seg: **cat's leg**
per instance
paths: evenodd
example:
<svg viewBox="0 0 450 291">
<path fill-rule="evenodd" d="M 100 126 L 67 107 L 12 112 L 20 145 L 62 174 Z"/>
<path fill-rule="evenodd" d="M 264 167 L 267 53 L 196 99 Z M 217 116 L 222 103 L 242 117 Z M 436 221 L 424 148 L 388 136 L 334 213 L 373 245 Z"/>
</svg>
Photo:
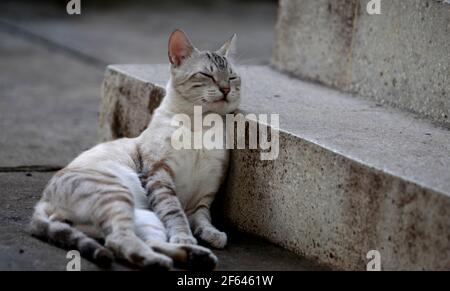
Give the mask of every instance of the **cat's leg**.
<svg viewBox="0 0 450 291">
<path fill-rule="evenodd" d="M 105 234 L 105 246 L 112 250 L 118 258 L 123 259 L 136 266 L 148 269 L 170 269 L 173 263 L 170 258 L 154 251 L 136 235 L 134 227 L 134 208 L 132 202 L 122 198 L 97 205 L 96 218 L 96 222 L 101 228 Z"/>
<path fill-rule="evenodd" d="M 37 204 L 29 226 L 30 233 L 35 236 L 49 241 L 68 250 L 75 249 L 79 250 L 82 255 L 88 259 L 93 261 L 103 267 L 109 267 L 113 260 L 111 252 L 101 245 L 95 240 L 84 233 L 76 229 L 69 224 L 64 222 L 64 218 L 60 217 L 53 212 L 53 208 L 48 201 L 41 200 Z"/>
<path fill-rule="evenodd" d="M 192 244 L 197 244 L 196 240 L 193 236 L 188 221 L 181 204 L 175 193 L 174 174 L 169 165 L 163 160 L 153 164 L 145 181 L 145 186 L 147 193 L 150 209 L 155 212 L 164 225 L 167 231 L 168 239 L 170 243 Z"/>
<path fill-rule="evenodd" d="M 209 205 L 200 205 L 193 213 L 188 216 L 190 224 L 195 236 L 202 241 L 203 241 L 210 245 L 211 247 L 221 249 L 225 247 L 227 243 L 227 237 L 226 233 L 219 231 L 216 227 L 212 225 L 211 220 Z"/>
<path fill-rule="evenodd" d="M 213 270 L 217 263 L 217 258 L 211 251 L 206 248 L 200 246 L 185 244 L 178 244 L 168 243 L 166 231 L 162 223 L 154 213 L 150 211 L 141 209 L 135 209 L 135 226 L 136 234 L 148 245 L 155 251 L 163 254 L 169 257 L 173 260 L 176 267 L 187 269 L 202 270 Z"/>
</svg>

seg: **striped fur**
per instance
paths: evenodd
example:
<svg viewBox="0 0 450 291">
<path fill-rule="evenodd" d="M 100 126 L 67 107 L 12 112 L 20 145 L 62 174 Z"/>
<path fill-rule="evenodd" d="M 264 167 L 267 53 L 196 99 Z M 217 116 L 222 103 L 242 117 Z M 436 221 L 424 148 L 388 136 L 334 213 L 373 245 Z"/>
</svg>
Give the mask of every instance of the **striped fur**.
<svg viewBox="0 0 450 291">
<path fill-rule="evenodd" d="M 201 52 L 194 48 L 182 32 L 177 31 L 171 36 L 169 51 L 173 51 L 170 46 L 191 45 L 191 54 L 187 56 L 170 56 L 179 59 L 171 65 L 171 78 L 167 86 L 167 93 L 161 105 L 156 111 L 147 129 L 137 138 L 125 138 L 101 144 L 83 153 L 62 170 L 54 175 L 43 192 L 41 200 L 37 203 L 30 225 L 31 234 L 68 249 L 77 249 L 87 258 L 104 266 L 108 265 L 116 257 L 141 268 L 168 269 L 175 265 L 180 267 L 198 269 L 213 269 L 218 260 L 211 251 L 197 245 L 197 238 L 216 248 L 224 247 L 227 240 L 225 233 L 219 231 L 211 223 L 209 208 L 222 181 L 228 160 L 227 150 L 174 150 L 170 143 L 170 138 L 175 129 L 170 123 L 175 114 L 192 114 L 194 105 L 202 105 L 205 112 L 229 113 L 235 110 L 239 103 L 240 80 L 226 57 L 232 41 L 227 42 L 217 53 Z M 219 89 L 225 85 L 231 88 L 226 97 Z M 199 70 L 212 77 L 198 76 Z M 98 243 L 97 238 L 104 239 L 105 245 Z M 228 101 L 216 102 L 219 97 Z"/>
</svg>

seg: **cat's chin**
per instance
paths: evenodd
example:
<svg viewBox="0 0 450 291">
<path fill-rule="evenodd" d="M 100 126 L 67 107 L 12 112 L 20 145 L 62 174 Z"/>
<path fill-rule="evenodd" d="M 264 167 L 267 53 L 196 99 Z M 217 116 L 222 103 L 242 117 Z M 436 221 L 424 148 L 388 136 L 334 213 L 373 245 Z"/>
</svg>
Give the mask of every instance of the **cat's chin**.
<svg viewBox="0 0 450 291">
<path fill-rule="evenodd" d="M 205 109 L 209 112 L 217 113 L 218 114 L 223 115 L 234 112 L 237 108 L 237 104 L 234 104 L 237 102 L 233 102 L 222 100 L 218 100 L 220 101 L 212 102 L 207 104 Z"/>
<path fill-rule="evenodd" d="M 223 99 L 222 100 L 216 101 L 211 103 L 212 105 L 220 107 L 226 106 L 228 105 L 228 101 L 227 101 Z"/>
</svg>

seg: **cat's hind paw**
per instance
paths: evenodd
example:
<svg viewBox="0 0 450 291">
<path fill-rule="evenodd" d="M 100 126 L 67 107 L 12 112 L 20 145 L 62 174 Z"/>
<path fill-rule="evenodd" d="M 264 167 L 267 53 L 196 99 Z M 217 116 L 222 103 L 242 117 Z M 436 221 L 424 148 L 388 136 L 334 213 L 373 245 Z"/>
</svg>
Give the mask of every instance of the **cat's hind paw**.
<svg viewBox="0 0 450 291">
<path fill-rule="evenodd" d="M 192 245 L 185 245 L 181 247 L 187 252 L 187 261 L 183 267 L 190 270 L 198 270 L 207 271 L 214 270 L 217 264 L 218 260 L 216 256 L 208 249 L 204 247 Z"/>
<path fill-rule="evenodd" d="M 210 246 L 217 249 L 222 249 L 226 246 L 227 242 L 227 237 L 226 233 L 220 231 L 212 227 L 199 227 L 195 232 L 196 237 L 205 242 Z"/>
</svg>

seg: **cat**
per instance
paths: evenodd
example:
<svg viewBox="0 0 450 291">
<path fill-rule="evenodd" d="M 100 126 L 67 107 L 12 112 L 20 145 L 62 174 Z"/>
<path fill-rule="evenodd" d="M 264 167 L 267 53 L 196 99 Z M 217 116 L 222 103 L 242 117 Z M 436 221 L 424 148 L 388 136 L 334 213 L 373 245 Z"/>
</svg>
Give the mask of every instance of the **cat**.
<svg viewBox="0 0 450 291">
<path fill-rule="evenodd" d="M 202 150 L 175 150 L 171 145 L 171 136 L 175 129 L 170 123 L 176 114 L 184 114 L 192 117 L 194 106 L 201 106 L 204 113 L 217 113 L 222 116 L 235 111 L 239 106 L 241 80 L 230 61 L 230 55 L 235 45 L 236 35 L 227 41 L 215 52 L 197 50 L 183 31 L 175 30 L 169 37 L 168 54 L 170 65 L 170 77 L 162 103 L 155 111 L 147 129 L 135 138 L 124 138 L 100 144 L 84 152 L 51 178 L 35 208 L 30 225 L 31 234 L 68 249 L 77 249 L 85 257 L 102 266 L 109 266 L 115 257 L 140 268 L 157 269 L 169 269 L 175 266 L 190 269 L 214 269 L 218 258 L 207 248 L 197 245 L 197 238 L 214 248 L 224 248 L 227 242 L 227 235 L 211 224 L 210 206 L 223 180 L 227 167 L 229 154 L 226 149 Z M 96 239 L 104 239 L 103 245 Z"/>
</svg>

